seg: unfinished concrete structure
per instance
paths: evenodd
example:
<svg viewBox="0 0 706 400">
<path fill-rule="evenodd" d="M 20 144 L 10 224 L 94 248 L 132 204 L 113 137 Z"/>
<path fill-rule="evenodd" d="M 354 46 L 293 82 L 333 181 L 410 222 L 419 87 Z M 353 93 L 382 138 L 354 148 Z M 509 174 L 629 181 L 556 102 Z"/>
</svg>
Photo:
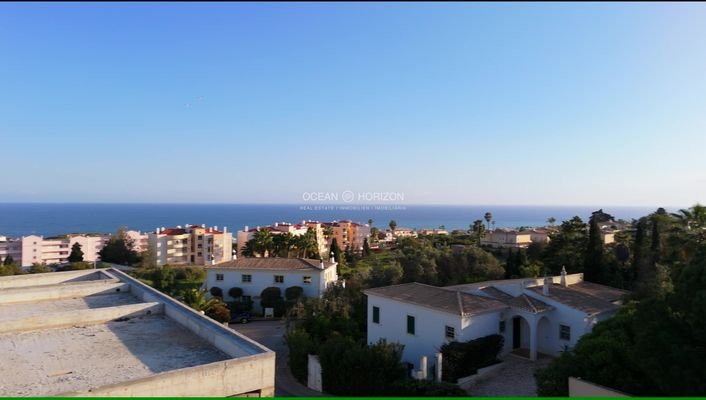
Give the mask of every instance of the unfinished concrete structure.
<svg viewBox="0 0 706 400">
<path fill-rule="evenodd" d="M 110 269 L 50 273 L 4 277 L 0 278 L 0 396 L 274 396 L 275 355 L 272 351 L 117 270 Z"/>
</svg>

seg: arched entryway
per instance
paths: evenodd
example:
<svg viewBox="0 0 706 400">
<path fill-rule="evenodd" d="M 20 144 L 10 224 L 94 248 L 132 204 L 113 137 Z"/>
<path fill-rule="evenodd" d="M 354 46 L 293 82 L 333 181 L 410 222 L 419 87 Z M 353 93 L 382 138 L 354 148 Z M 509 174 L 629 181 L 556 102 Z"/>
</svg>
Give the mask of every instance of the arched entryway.
<svg viewBox="0 0 706 400">
<path fill-rule="evenodd" d="M 523 317 L 518 315 L 512 319 L 512 346 L 513 352 L 524 349 L 529 350 L 530 346 L 530 326 L 527 320 Z"/>
</svg>

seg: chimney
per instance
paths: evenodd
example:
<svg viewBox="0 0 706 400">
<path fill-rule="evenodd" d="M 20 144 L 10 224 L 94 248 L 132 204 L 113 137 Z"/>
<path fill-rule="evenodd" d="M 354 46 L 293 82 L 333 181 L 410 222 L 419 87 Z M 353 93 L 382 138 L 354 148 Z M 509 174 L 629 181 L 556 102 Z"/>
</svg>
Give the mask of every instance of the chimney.
<svg viewBox="0 0 706 400">
<path fill-rule="evenodd" d="M 160 233 L 160 229 L 158 226 L 155 230 L 155 233 L 158 234 Z"/>
<path fill-rule="evenodd" d="M 323 259 L 320 259 L 320 269 L 323 270 L 325 269 L 325 267 Z"/>
<path fill-rule="evenodd" d="M 567 287 L 566 271 L 564 266 L 563 265 L 561 272 L 561 278 L 560 283 L 562 287 Z"/>
<path fill-rule="evenodd" d="M 544 278 L 543 290 L 543 294 L 544 296 L 548 296 L 549 294 L 549 289 L 551 282 L 551 278 L 547 277 Z"/>
<path fill-rule="evenodd" d="M 277 222 L 275 222 L 274 225 L 274 227 L 278 227 L 279 223 Z"/>
<path fill-rule="evenodd" d="M 248 231 L 249 229 L 250 228 L 246 225 L 245 227 L 244 225 L 244 231 Z"/>
<path fill-rule="evenodd" d="M 331 263 L 335 263 L 336 262 L 333 253 L 331 253 L 330 257 L 330 261 Z"/>
<path fill-rule="evenodd" d="M 225 225 L 223 228 L 223 233 L 226 233 L 227 232 L 227 228 Z"/>
<path fill-rule="evenodd" d="M 218 226 L 214 226 L 213 229 L 214 231 L 218 231 Z"/>
<path fill-rule="evenodd" d="M 201 224 L 201 228 L 206 228 L 206 225 L 205 224 Z"/>
</svg>

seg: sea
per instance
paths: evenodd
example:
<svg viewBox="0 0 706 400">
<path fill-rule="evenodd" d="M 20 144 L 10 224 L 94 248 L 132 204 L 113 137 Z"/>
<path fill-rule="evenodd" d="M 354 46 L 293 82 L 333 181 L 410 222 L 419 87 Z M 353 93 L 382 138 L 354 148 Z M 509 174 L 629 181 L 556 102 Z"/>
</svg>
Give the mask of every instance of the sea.
<svg viewBox="0 0 706 400">
<path fill-rule="evenodd" d="M 544 226 L 549 217 L 554 217 L 558 224 L 577 215 L 586 221 L 591 213 L 600 208 L 618 218 L 628 220 L 635 219 L 654 211 L 656 207 L 529 206 L 457 205 L 365 205 L 229 204 L 117 204 L 55 203 L 0 203 L 0 236 L 17 237 L 33 234 L 47 236 L 71 233 L 112 233 L 122 226 L 132 230 L 151 231 L 158 227 L 169 227 L 190 224 L 225 227 L 232 232 L 278 222 L 296 223 L 307 220 L 327 221 L 340 220 L 352 220 L 364 224 L 373 219 L 373 227 L 386 228 L 391 220 L 395 220 L 398 227 L 422 229 L 426 228 L 467 229 L 474 220 L 483 218 L 486 212 L 491 212 L 495 227 Z"/>
</svg>

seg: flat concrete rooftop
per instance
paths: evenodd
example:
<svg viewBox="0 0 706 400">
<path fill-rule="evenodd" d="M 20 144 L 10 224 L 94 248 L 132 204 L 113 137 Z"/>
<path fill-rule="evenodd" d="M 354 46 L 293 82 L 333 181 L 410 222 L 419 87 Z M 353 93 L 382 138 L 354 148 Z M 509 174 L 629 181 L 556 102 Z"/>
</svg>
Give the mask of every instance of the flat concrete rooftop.
<svg viewBox="0 0 706 400">
<path fill-rule="evenodd" d="M 271 395 L 274 387 L 274 352 L 118 271 L 108 270 L 28 275 L 11 279 L 0 278 L 0 396 L 41 396 L 64 395 L 118 396 L 196 396 Z M 37 285 L 30 285 L 34 277 Z"/>
</svg>

